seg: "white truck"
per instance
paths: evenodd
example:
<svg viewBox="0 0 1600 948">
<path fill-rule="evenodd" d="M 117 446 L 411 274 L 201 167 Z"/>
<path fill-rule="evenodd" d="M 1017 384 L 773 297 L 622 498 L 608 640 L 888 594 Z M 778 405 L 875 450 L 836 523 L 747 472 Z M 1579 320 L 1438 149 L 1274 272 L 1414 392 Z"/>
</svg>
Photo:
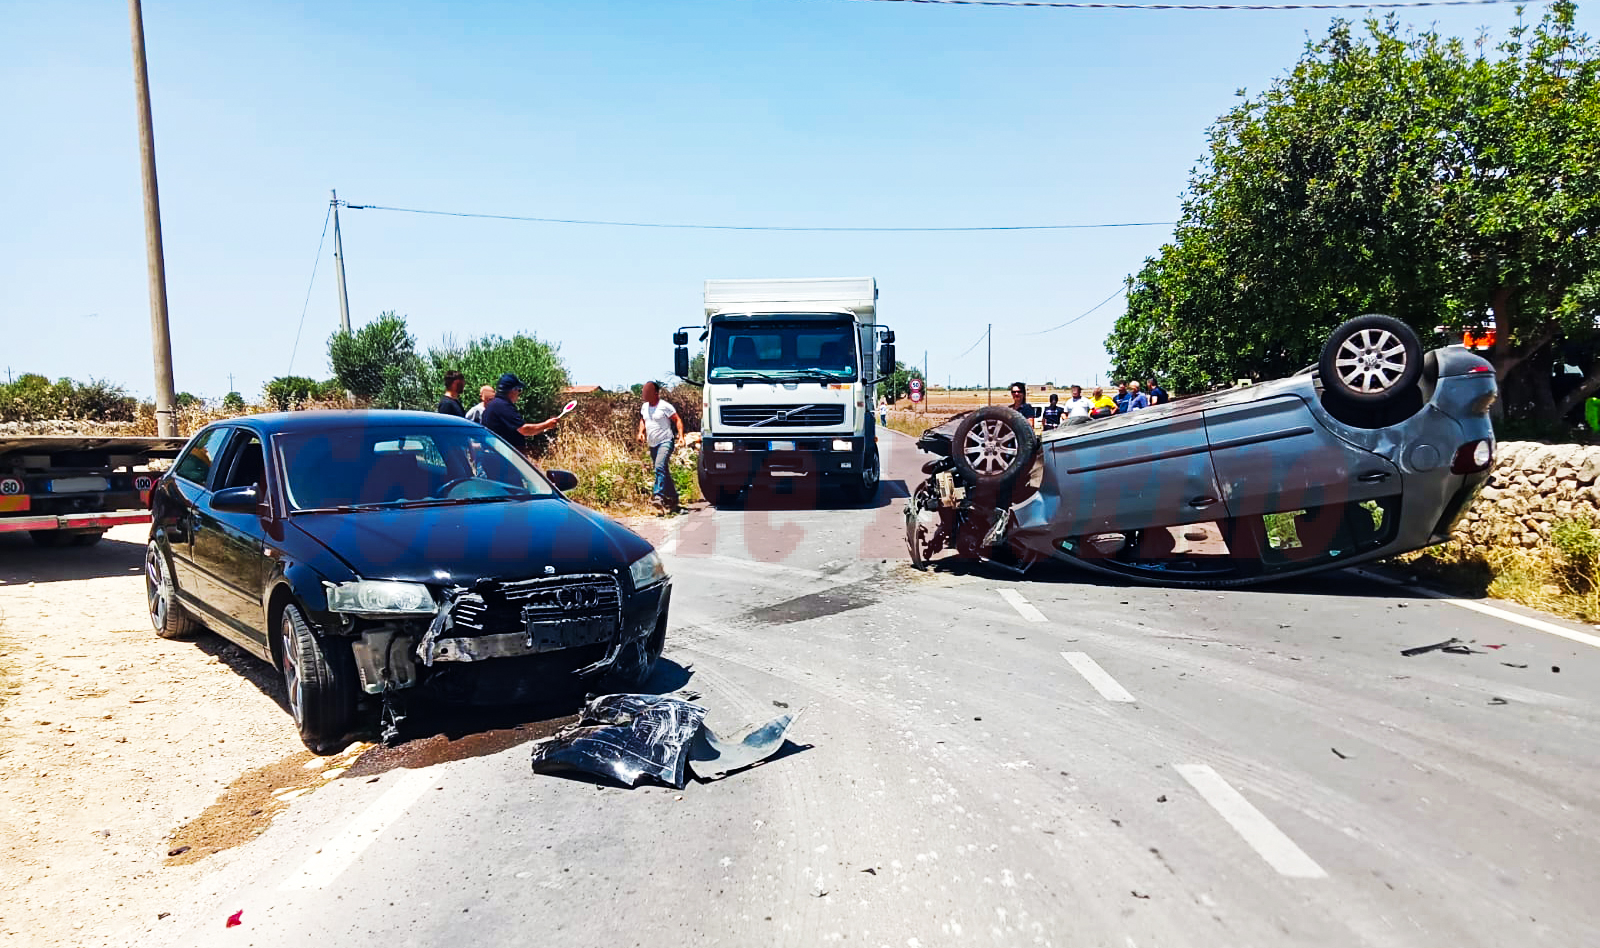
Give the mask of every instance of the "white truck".
<svg viewBox="0 0 1600 948">
<path fill-rule="evenodd" d="M 703 386 L 702 440 L 698 474 L 701 491 L 714 506 L 729 503 L 758 482 L 794 477 L 821 495 L 830 489 L 854 504 L 868 502 L 877 492 L 880 474 L 874 388 L 894 370 L 894 333 L 876 323 L 877 289 L 874 278 L 813 278 L 809 279 L 706 280 L 704 292 L 705 321 L 702 327 L 685 327 L 675 332 L 674 374 Z M 689 331 L 703 328 L 704 378 L 690 378 Z"/>
</svg>

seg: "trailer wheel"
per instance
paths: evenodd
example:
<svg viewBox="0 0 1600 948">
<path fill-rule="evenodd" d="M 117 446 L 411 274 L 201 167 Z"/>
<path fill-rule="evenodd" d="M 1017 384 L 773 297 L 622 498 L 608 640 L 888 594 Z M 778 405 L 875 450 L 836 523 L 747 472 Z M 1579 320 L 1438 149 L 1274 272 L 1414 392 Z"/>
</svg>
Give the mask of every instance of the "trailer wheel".
<svg viewBox="0 0 1600 948">
<path fill-rule="evenodd" d="M 148 608 L 153 627 L 158 636 L 165 639 L 176 639 L 188 637 L 200 630 L 201 626 L 184 609 L 178 600 L 176 583 L 168 554 L 161 549 L 157 541 L 152 539 L 147 546 L 145 572 Z"/>
<path fill-rule="evenodd" d="M 61 548 L 67 546 L 71 539 L 71 535 L 59 530 L 34 530 L 29 532 L 30 538 L 37 546 L 50 549 Z"/>
<path fill-rule="evenodd" d="M 89 547 L 97 544 L 103 539 L 104 535 L 103 531 L 88 531 L 72 534 L 71 537 L 71 545 L 79 547 Z"/>
</svg>

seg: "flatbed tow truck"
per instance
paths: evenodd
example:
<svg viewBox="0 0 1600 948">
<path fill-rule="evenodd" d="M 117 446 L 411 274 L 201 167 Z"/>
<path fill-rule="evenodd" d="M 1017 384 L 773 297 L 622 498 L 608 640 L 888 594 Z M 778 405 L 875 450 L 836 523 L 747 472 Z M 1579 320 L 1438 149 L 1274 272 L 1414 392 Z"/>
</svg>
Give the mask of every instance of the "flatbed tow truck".
<svg viewBox="0 0 1600 948">
<path fill-rule="evenodd" d="M 152 462 L 177 457 L 187 438 L 95 436 L 37 436 L 0 434 L 0 533 L 27 532 L 35 543 L 43 547 L 88 546 L 98 542 L 108 528 L 118 525 L 149 522 L 150 490 L 162 472 L 152 469 Z"/>
</svg>

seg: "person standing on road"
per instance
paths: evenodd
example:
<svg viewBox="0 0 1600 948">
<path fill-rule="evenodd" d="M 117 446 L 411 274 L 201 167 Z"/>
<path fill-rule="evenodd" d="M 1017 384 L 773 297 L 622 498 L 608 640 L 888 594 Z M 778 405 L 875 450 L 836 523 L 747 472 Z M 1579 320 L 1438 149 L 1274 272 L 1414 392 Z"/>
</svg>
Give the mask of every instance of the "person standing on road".
<svg viewBox="0 0 1600 948">
<path fill-rule="evenodd" d="M 1154 378 L 1151 378 L 1146 381 L 1146 393 L 1152 406 L 1165 404 L 1170 401 L 1170 397 L 1168 393 L 1158 385 Z"/>
<path fill-rule="evenodd" d="M 480 402 L 466 411 L 465 416 L 468 420 L 481 424 L 486 407 L 495 396 L 495 386 L 485 385 L 480 388 Z"/>
<path fill-rule="evenodd" d="M 669 467 L 675 444 L 675 439 L 684 437 L 681 418 L 672 404 L 660 398 L 659 386 L 655 381 L 644 383 L 642 394 L 641 418 L 638 428 L 638 438 L 650 451 L 654 473 L 652 504 L 670 510 L 678 509 L 679 498 Z"/>
<path fill-rule="evenodd" d="M 1039 413 L 1037 408 L 1026 401 L 1026 387 L 1024 382 L 1015 382 L 1009 387 L 1012 400 L 1009 407 L 1031 421 L 1038 417 Z"/>
<path fill-rule="evenodd" d="M 1102 387 L 1097 386 L 1092 393 L 1092 417 L 1103 417 L 1117 413 L 1118 407 L 1114 399 L 1106 395 Z"/>
<path fill-rule="evenodd" d="M 886 427 L 887 425 L 887 414 L 889 403 L 885 395 L 880 394 L 877 401 L 877 405 L 879 417 L 879 424 Z"/>
<path fill-rule="evenodd" d="M 464 376 L 457 370 L 448 370 L 444 376 L 445 392 L 439 401 L 436 409 L 438 413 L 460 417 L 465 417 L 466 413 L 461 403 L 461 398 L 465 385 Z"/>
<path fill-rule="evenodd" d="M 486 405 L 482 414 L 482 424 L 492 432 L 505 439 L 516 448 L 524 453 L 528 450 L 527 438 L 549 431 L 560 422 L 559 415 L 537 423 L 526 423 L 515 403 L 520 399 L 524 386 L 513 373 L 505 373 L 500 378 L 495 391 L 495 397 Z"/>
<path fill-rule="evenodd" d="M 1094 409 L 1094 402 L 1083 395 L 1082 387 L 1074 384 L 1071 388 L 1071 397 L 1063 404 L 1068 418 L 1079 417 L 1089 418 Z"/>
<path fill-rule="evenodd" d="M 1056 393 L 1051 393 L 1049 397 L 1049 404 L 1041 411 L 1042 425 L 1043 430 L 1050 430 L 1059 426 L 1064 414 L 1064 409 L 1058 404 L 1059 398 Z"/>
<path fill-rule="evenodd" d="M 1140 383 L 1137 379 L 1128 383 L 1129 389 L 1123 410 L 1130 411 L 1149 407 L 1150 403 L 1148 398 L 1140 389 Z"/>
</svg>

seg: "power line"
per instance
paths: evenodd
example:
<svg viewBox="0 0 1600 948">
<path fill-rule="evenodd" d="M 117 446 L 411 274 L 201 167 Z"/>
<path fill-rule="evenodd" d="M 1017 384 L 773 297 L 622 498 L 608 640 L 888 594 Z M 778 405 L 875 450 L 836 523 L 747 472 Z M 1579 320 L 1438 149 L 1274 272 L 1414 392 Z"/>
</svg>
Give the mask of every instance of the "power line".
<svg viewBox="0 0 1600 948">
<path fill-rule="evenodd" d="M 325 219 L 314 264 L 297 331 L 289 362 L 288 374 L 292 375 L 293 362 L 296 354 L 301 333 L 315 279 L 328 226 L 333 210 L 334 205 L 330 204 Z"/>
<path fill-rule="evenodd" d="M 990 329 L 986 329 L 985 333 L 980 335 L 976 341 L 969 348 L 959 355 L 952 361 L 958 360 L 975 349 L 978 344 L 984 341 L 984 339 L 990 335 Z"/>
<path fill-rule="evenodd" d="M 374 205 L 362 205 L 340 202 L 347 209 L 376 210 L 438 216 L 574 225 L 644 228 L 736 231 L 817 232 L 857 232 L 878 233 L 901 232 L 952 232 L 1033 231 L 1123 228 L 1157 226 L 1174 226 L 1174 222 L 1123 222 L 1115 223 L 923 227 L 892 226 L 882 227 L 745 225 L 619 221 L 583 219 L 564 219 L 529 216 L 421 209 Z"/>
<path fill-rule="evenodd" d="M 1138 10 L 1159 11 L 1259 11 L 1304 10 L 1394 9 L 1432 7 L 1484 6 L 1527 2 L 1527 0 L 1392 0 L 1385 2 L 1254 4 L 1181 4 L 1159 3 L 1148 4 L 1103 2 L 1048 2 L 1044 0 L 851 0 L 851 2 L 882 2 L 938 5 L 1025 8 Z"/>
<path fill-rule="evenodd" d="M 1053 332 L 1071 325 L 1095 312 L 1127 291 L 1125 285 L 1087 311 L 1056 326 L 1044 330 L 1017 334 L 1024 336 L 1033 336 Z"/>
</svg>

